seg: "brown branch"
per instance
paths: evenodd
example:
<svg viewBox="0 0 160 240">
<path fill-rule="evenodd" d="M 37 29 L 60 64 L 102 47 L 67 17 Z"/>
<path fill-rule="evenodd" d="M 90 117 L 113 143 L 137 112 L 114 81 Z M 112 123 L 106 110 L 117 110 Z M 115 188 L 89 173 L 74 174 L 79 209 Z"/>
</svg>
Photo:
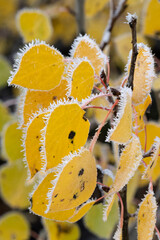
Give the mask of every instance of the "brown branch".
<svg viewBox="0 0 160 240">
<path fill-rule="evenodd" d="M 129 240 L 128 224 L 129 220 L 127 206 L 127 184 L 119 193 L 121 197 L 123 204 L 124 209 L 123 222 L 122 235 L 122 239 L 125 240 Z M 119 203 L 120 207 L 121 209 L 121 206 Z"/>
<path fill-rule="evenodd" d="M 138 54 L 137 45 L 137 37 L 136 28 L 137 18 L 135 14 L 134 15 L 128 14 L 129 15 L 125 18 L 127 19 L 132 32 L 132 55 L 130 69 L 127 85 L 127 87 L 131 87 L 132 91 L 133 89 L 133 85 L 134 75 L 136 60 Z"/>
<path fill-rule="evenodd" d="M 85 35 L 85 19 L 84 6 L 85 0 L 76 0 L 76 18 L 78 30 L 79 35 L 80 34 Z"/>
<path fill-rule="evenodd" d="M 126 2 L 128 1 L 126 0 L 120 0 L 117 7 L 115 7 L 115 5 L 114 0 L 110 0 L 110 16 L 107 27 L 106 28 L 104 32 L 100 46 L 101 50 L 103 51 L 106 46 L 107 46 L 110 41 L 111 37 L 111 33 L 113 28 L 116 21 L 122 13 L 123 13 L 127 6 Z"/>
<path fill-rule="evenodd" d="M 152 146 L 148 151 L 143 154 L 143 158 L 149 157 L 152 156 L 153 152 L 154 154 L 155 146 Z"/>
</svg>

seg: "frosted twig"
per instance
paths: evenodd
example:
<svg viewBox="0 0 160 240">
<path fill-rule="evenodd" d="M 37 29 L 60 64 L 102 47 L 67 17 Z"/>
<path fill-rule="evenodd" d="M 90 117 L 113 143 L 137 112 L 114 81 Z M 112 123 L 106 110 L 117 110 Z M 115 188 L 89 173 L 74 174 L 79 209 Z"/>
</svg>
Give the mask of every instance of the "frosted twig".
<svg viewBox="0 0 160 240">
<path fill-rule="evenodd" d="M 138 54 L 137 47 L 137 36 L 136 29 L 137 17 L 134 13 L 134 15 L 128 14 L 126 18 L 128 22 L 132 32 L 132 56 L 131 60 L 130 69 L 127 85 L 127 87 L 131 87 L 132 91 L 133 89 L 133 85 L 134 75 L 136 60 Z"/>
<path fill-rule="evenodd" d="M 117 7 L 116 8 L 114 7 L 115 3 L 114 5 L 114 0 L 110 0 L 110 16 L 107 27 L 106 28 L 104 32 L 100 46 L 101 50 L 105 50 L 103 49 L 107 46 L 110 41 L 111 37 L 111 33 L 114 25 L 116 21 L 122 13 L 123 13 L 127 6 L 126 2 L 128 1 L 126 0 L 120 0 Z"/>
</svg>

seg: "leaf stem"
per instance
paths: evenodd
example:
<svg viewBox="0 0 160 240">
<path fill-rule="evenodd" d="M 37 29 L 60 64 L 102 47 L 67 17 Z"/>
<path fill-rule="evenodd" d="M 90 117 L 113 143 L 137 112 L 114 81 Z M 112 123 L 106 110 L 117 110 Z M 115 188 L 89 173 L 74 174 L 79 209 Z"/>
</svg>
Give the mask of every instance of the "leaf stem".
<svg viewBox="0 0 160 240">
<path fill-rule="evenodd" d="M 114 104 L 113 104 L 111 108 L 108 112 L 101 124 L 99 125 L 98 130 L 95 134 L 91 142 L 89 149 L 91 152 L 93 151 L 95 144 L 98 138 L 101 131 L 101 130 L 106 123 L 106 122 L 108 118 L 108 117 L 116 105 L 118 104 L 119 100 L 120 99 L 117 99 Z"/>
</svg>

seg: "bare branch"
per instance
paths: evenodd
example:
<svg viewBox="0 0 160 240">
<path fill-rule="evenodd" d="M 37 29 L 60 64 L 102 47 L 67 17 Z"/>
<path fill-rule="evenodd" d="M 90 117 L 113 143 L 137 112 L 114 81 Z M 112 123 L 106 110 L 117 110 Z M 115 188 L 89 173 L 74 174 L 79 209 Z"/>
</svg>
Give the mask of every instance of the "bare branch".
<svg viewBox="0 0 160 240">
<path fill-rule="evenodd" d="M 129 219 L 128 217 L 127 202 L 127 184 L 119 193 L 121 197 L 123 204 L 124 209 L 123 220 L 122 236 L 122 239 L 125 240 L 129 240 L 128 224 Z M 121 206 L 119 203 L 120 207 L 121 209 Z"/>
<path fill-rule="evenodd" d="M 152 156 L 152 154 L 153 154 L 155 150 L 155 146 L 153 145 L 148 151 L 143 154 L 143 158 L 144 158 Z"/>
<path fill-rule="evenodd" d="M 126 5 L 127 0 L 120 0 L 117 7 L 115 7 L 115 5 L 114 0 L 110 0 L 110 16 L 107 27 L 106 28 L 104 32 L 100 46 L 101 50 L 105 50 L 104 49 L 108 44 L 110 41 L 111 37 L 111 33 L 113 28 L 116 21 L 122 13 L 123 13 L 127 6 L 127 3 Z"/>
<path fill-rule="evenodd" d="M 82 34 L 83 36 L 85 33 L 85 19 L 84 6 L 85 0 L 76 0 L 76 18 L 78 29 L 78 33 Z"/>
<path fill-rule="evenodd" d="M 134 13 L 134 15 L 128 14 L 129 15 L 125 18 L 127 19 L 132 32 L 132 55 L 130 69 L 127 85 L 127 87 L 131 87 L 132 91 L 133 89 L 133 85 L 134 75 L 136 60 L 138 54 L 137 47 L 137 38 L 136 29 L 137 17 Z"/>
</svg>

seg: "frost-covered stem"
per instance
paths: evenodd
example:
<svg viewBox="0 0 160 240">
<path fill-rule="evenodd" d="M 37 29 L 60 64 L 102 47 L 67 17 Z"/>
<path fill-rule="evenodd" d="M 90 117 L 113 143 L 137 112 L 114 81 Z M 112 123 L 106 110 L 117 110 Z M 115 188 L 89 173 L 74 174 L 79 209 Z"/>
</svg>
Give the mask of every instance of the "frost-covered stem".
<svg viewBox="0 0 160 240">
<path fill-rule="evenodd" d="M 119 193 L 116 194 L 118 195 L 120 202 L 121 208 L 121 212 L 120 225 L 121 230 L 123 227 L 123 220 L 124 216 L 123 218 L 124 214 L 124 208 L 122 199 Z"/>
<path fill-rule="evenodd" d="M 155 225 L 155 229 L 157 233 L 158 238 L 160 239 L 160 233 L 157 227 Z"/>
<path fill-rule="evenodd" d="M 85 0 L 76 0 L 76 18 L 78 30 L 79 35 L 80 34 L 85 35 L 85 19 L 84 6 Z"/>
<path fill-rule="evenodd" d="M 88 105 L 90 106 L 86 106 L 85 108 L 82 109 L 84 109 L 92 108 L 99 109 L 108 111 L 111 110 L 105 107 L 98 106 L 92 105 Z"/>
<path fill-rule="evenodd" d="M 97 142 L 97 140 L 101 131 L 101 130 L 106 123 L 107 120 L 110 114 L 116 105 L 118 104 L 119 100 L 120 99 L 117 99 L 114 104 L 113 104 L 111 108 L 108 112 L 101 124 L 99 125 L 98 130 L 95 134 L 91 142 L 89 150 L 92 152 L 96 142 Z"/>
<path fill-rule="evenodd" d="M 123 204 L 124 211 L 123 214 L 124 212 L 123 217 L 123 222 L 122 235 L 122 239 L 125 240 L 129 240 L 128 227 L 128 222 L 129 220 L 127 206 L 127 184 L 119 193 L 121 197 Z"/>
<path fill-rule="evenodd" d="M 88 104 L 94 100 L 98 98 L 103 97 L 111 96 L 113 95 L 107 93 L 105 94 L 100 94 L 95 96 L 91 98 L 86 102 L 85 101 L 84 105 L 81 106 L 82 109 L 85 109 Z"/>
<path fill-rule="evenodd" d="M 137 19 L 136 15 L 129 15 L 130 19 L 128 20 L 130 28 L 131 28 L 132 36 L 132 55 L 130 69 L 127 85 L 129 88 L 130 86 L 133 91 L 133 86 L 134 74 L 136 61 L 138 53 L 137 46 L 137 36 L 136 29 Z"/>
<path fill-rule="evenodd" d="M 151 154 L 153 154 L 155 149 L 154 144 L 148 151 L 143 154 L 143 158 L 149 157 L 153 155 Z"/>
<path fill-rule="evenodd" d="M 111 33 L 114 25 L 119 16 L 123 13 L 127 6 L 126 4 L 127 0 L 120 0 L 117 7 L 115 8 L 114 0 L 110 0 L 110 16 L 107 27 L 106 28 L 104 32 L 100 46 L 101 50 L 103 51 L 106 46 L 107 46 L 110 41 L 111 37 Z"/>
</svg>

